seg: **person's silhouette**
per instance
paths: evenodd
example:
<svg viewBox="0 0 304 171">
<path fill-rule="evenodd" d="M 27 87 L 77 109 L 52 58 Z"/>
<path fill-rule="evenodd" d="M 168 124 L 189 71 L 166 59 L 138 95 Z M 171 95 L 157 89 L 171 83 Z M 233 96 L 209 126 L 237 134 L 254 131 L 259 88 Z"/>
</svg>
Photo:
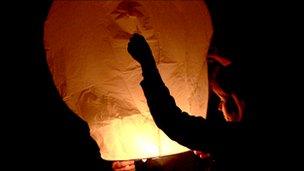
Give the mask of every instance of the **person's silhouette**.
<svg viewBox="0 0 304 171">
<path fill-rule="evenodd" d="M 226 120 L 230 122 L 217 122 L 215 125 L 213 121 L 206 120 L 202 117 L 198 117 L 192 116 L 187 113 L 182 111 L 176 104 L 168 89 L 165 85 L 158 70 L 151 50 L 144 37 L 136 33 L 130 38 L 127 49 L 130 54 L 141 66 L 142 70 L 143 80 L 140 84 L 144 92 L 152 116 L 157 126 L 161 129 L 173 140 L 193 150 L 196 150 L 209 152 L 213 155 L 218 165 L 217 169 L 219 170 L 223 169 L 228 170 L 229 166 L 237 166 L 239 161 L 234 157 L 239 157 L 239 155 L 234 155 L 240 148 L 239 144 L 241 144 L 240 138 L 241 134 L 239 127 L 243 126 L 239 123 L 230 121 L 239 121 L 242 115 L 237 115 L 240 117 L 234 117 L 235 113 L 227 111 L 228 104 L 221 105 L 222 110 L 224 111 Z M 228 95 L 213 83 L 213 88 L 218 95 L 223 101 L 226 100 L 230 101 L 227 96 Z M 208 113 L 208 115 L 212 115 L 212 113 Z"/>
</svg>

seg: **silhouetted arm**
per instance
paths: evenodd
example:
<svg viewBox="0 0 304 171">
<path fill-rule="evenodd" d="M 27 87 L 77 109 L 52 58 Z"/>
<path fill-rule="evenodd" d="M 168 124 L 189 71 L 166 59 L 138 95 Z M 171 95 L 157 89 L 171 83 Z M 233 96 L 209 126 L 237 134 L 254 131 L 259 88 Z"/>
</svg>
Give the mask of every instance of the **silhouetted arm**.
<svg viewBox="0 0 304 171">
<path fill-rule="evenodd" d="M 135 34 L 130 40 L 128 47 L 128 50 L 132 57 L 141 64 L 143 77 L 144 77 L 143 81 L 140 83 L 144 92 L 151 113 L 156 125 L 166 133 L 170 138 L 187 147 L 195 150 L 210 151 L 218 147 L 212 147 L 225 139 L 225 134 L 229 127 L 226 122 L 219 124 L 213 124 L 201 117 L 192 116 L 183 111 L 177 106 L 173 97 L 171 96 L 169 91 L 162 80 L 158 70 L 151 51 L 148 44 L 142 36 Z"/>
<path fill-rule="evenodd" d="M 211 126 L 203 117 L 199 117 L 191 116 L 187 113 L 182 111 L 176 104 L 174 98 L 170 94 L 168 89 L 163 82 L 157 68 L 155 67 L 151 67 L 149 68 L 143 68 L 143 74 L 144 80 L 140 83 L 144 92 L 150 111 L 157 126 L 161 129 L 172 139 L 183 145 L 188 147 L 192 149 L 196 149 L 205 150 L 210 146 L 210 140 L 213 139 L 211 134 L 212 130 Z"/>
<path fill-rule="evenodd" d="M 198 150 L 210 153 L 217 162 L 223 162 L 226 164 L 219 164 L 225 166 L 230 164 L 237 165 L 239 161 L 234 159 L 237 157 L 241 157 L 244 149 L 244 141 L 247 137 L 242 134 L 242 129 L 240 129 L 240 124 L 236 122 L 221 122 L 217 121 L 214 123 L 201 117 L 192 116 L 187 113 L 182 111 L 176 104 L 174 98 L 171 96 L 169 91 L 162 80 L 160 75 L 156 67 L 148 68 L 143 69 L 144 80 L 140 83 L 145 95 L 152 116 L 157 126 L 171 139 L 193 150 Z M 212 115 L 215 113 L 208 113 L 208 115 Z"/>
</svg>

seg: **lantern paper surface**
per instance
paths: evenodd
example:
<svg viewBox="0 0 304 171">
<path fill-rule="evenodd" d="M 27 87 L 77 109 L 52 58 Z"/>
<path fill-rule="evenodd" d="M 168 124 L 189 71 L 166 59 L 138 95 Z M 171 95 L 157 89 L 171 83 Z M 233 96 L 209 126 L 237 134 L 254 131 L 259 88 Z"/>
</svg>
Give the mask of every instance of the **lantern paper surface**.
<svg viewBox="0 0 304 171">
<path fill-rule="evenodd" d="M 132 33 L 136 32 L 145 36 L 153 52 L 160 72 L 165 83 L 168 87 L 177 104 L 182 110 L 194 115 L 205 117 L 208 98 L 208 85 L 206 57 L 212 32 L 211 20 L 206 6 L 203 1 L 187 0 L 165 1 L 145 0 L 81 1 L 55 0 L 52 6 L 45 27 L 45 48 L 47 53 L 48 63 L 57 88 L 64 100 L 73 111 L 89 124 L 91 135 L 98 144 L 102 157 L 107 160 L 121 160 L 147 158 L 173 154 L 187 151 L 187 148 L 168 138 L 155 124 L 151 116 L 142 90 L 139 84 L 142 79 L 141 70 L 139 64 L 131 58 L 127 51 L 127 44 Z"/>
</svg>

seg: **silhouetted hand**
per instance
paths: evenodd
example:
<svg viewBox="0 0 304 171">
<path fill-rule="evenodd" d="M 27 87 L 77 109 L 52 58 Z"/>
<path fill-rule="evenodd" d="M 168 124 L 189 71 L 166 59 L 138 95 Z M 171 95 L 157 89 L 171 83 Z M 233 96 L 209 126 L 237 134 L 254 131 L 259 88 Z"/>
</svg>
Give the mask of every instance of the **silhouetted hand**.
<svg viewBox="0 0 304 171">
<path fill-rule="evenodd" d="M 112 163 L 112 167 L 113 171 L 135 171 L 135 165 L 133 160 L 128 160 L 124 161 L 116 161 Z"/>
<path fill-rule="evenodd" d="M 144 37 L 141 35 L 136 33 L 132 35 L 128 44 L 128 48 L 127 48 L 129 53 L 133 58 L 134 59 L 141 64 L 142 67 L 147 67 L 155 65 L 155 61 L 150 48 Z"/>
</svg>

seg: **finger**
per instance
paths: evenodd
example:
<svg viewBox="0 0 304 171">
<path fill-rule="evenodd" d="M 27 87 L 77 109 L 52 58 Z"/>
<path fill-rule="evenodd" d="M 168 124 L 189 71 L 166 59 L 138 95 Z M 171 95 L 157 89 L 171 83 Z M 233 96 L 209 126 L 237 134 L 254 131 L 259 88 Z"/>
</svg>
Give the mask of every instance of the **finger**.
<svg viewBox="0 0 304 171">
<path fill-rule="evenodd" d="M 129 165 L 124 167 L 123 169 L 122 167 L 122 171 L 135 171 L 135 165 L 133 164 L 134 165 Z"/>
<path fill-rule="evenodd" d="M 121 164 L 121 166 L 126 166 L 134 164 L 134 161 L 132 160 L 130 161 L 124 161 L 120 162 Z"/>
<path fill-rule="evenodd" d="M 117 169 L 122 167 L 119 161 L 116 161 L 112 163 L 112 169 Z"/>
<path fill-rule="evenodd" d="M 120 168 L 131 165 L 134 165 L 134 161 L 132 160 L 128 160 L 126 161 L 116 161 L 112 163 L 112 168 Z"/>
<path fill-rule="evenodd" d="M 123 167 L 117 168 L 113 168 L 113 170 L 118 171 L 135 171 L 135 166 L 133 163 L 132 165 L 128 165 Z"/>
<path fill-rule="evenodd" d="M 112 169 L 116 169 L 120 167 L 119 163 L 117 162 L 113 162 L 112 165 Z"/>
</svg>

